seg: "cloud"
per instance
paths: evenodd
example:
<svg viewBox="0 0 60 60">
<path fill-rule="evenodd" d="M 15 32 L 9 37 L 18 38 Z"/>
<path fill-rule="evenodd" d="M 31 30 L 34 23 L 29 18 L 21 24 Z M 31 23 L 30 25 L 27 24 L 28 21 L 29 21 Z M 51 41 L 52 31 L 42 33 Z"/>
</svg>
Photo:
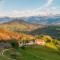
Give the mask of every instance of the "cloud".
<svg viewBox="0 0 60 60">
<path fill-rule="evenodd" d="M 54 0 L 48 0 L 48 1 L 45 5 L 46 7 L 51 5 L 53 1 Z"/>
<path fill-rule="evenodd" d="M 8 14 L 8 16 L 13 17 L 21 17 L 26 16 L 24 17 L 32 16 L 36 15 L 36 13 L 30 10 L 24 11 L 13 10 L 13 11 Z"/>
<path fill-rule="evenodd" d="M 2 11 L 0 11 L 0 17 L 4 17 L 6 14 Z"/>
<path fill-rule="evenodd" d="M 47 9 L 52 5 L 53 0 L 47 0 L 47 2 L 42 6 L 34 10 L 35 11 L 37 11 Z"/>
<path fill-rule="evenodd" d="M 4 16 L 15 17 L 21 17 L 26 16 L 24 17 L 33 16 L 42 15 L 46 16 L 51 14 L 52 15 L 59 13 L 60 13 L 59 11 L 60 11 L 60 10 L 58 10 L 59 9 L 54 6 L 52 6 L 53 0 L 46 0 L 47 2 L 42 6 L 33 10 L 19 11 L 21 10 L 15 10 L 5 13 L 7 12 L 0 11 L 0 14 L 3 14 L 1 15 L 0 16 Z M 5 2 L 1 3 L 4 4 L 4 3 Z M 4 1 L 6 0 L 2 0 Z"/>
<path fill-rule="evenodd" d="M 22 11 L 14 10 L 9 14 L 11 17 L 16 17 L 19 16 L 17 17 L 21 16 L 19 17 L 26 16 L 30 16 L 43 15 L 47 15 L 52 12 L 47 8 L 49 8 L 53 1 L 54 0 L 47 0 L 47 1 L 44 5 L 39 8 L 37 8 L 33 10 Z"/>
<path fill-rule="evenodd" d="M 41 15 L 45 15 L 49 14 L 50 11 L 48 9 L 52 3 L 54 1 L 52 0 L 47 0 L 47 2 L 42 6 L 33 10 L 22 11 L 14 10 L 10 15 L 14 17 L 15 15 L 15 17 L 18 16 L 22 17 L 23 16 L 32 16 Z"/>
</svg>

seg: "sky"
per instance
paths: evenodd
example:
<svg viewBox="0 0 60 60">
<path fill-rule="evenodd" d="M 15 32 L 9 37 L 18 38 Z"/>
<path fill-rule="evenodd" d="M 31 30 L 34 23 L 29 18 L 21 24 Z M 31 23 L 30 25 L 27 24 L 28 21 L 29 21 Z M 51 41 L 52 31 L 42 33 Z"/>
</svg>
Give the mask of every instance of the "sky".
<svg viewBox="0 0 60 60">
<path fill-rule="evenodd" d="M 17 17 L 30 16 L 44 15 L 46 16 L 51 15 L 53 15 L 60 14 L 60 0 L 0 0 L 0 17 L 8 16 L 11 17 Z"/>
</svg>

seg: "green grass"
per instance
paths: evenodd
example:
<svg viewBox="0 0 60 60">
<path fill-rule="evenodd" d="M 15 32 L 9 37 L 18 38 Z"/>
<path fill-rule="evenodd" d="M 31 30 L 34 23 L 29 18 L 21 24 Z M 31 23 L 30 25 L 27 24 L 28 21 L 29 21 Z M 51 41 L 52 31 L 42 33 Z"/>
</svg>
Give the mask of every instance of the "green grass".
<svg viewBox="0 0 60 60">
<path fill-rule="evenodd" d="M 56 50 L 45 47 L 41 46 L 27 46 L 29 47 L 25 47 L 25 49 L 23 49 L 19 48 L 15 50 L 13 49 L 5 52 L 4 55 L 5 56 L 0 56 L 0 60 L 5 60 L 3 59 L 10 60 L 15 60 L 13 59 L 18 60 L 60 60 L 60 52 L 59 52 Z"/>
</svg>

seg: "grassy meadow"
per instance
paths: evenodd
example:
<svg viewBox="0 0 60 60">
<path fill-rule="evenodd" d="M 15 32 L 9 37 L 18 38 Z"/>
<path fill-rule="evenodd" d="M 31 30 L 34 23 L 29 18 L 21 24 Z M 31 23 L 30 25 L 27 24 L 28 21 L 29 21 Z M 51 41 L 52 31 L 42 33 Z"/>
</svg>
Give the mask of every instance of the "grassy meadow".
<svg viewBox="0 0 60 60">
<path fill-rule="evenodd" d="M 0 60 L 6 60 L 4 59 L 9 60 L 60 60 L 60 51 L 43 46 L 33 45 L 31 46 L 26 46 L 24 49 L 20 48 L 14 49 L 10 49 L 6 51 L 5 51 L 3 55 L 0 55 Z"/>
</svg>

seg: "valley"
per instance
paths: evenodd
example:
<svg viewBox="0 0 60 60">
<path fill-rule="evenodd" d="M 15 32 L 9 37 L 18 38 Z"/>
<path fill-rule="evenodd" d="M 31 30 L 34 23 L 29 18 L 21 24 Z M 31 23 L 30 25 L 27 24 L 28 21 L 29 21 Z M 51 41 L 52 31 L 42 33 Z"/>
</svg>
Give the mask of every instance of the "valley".
<svg viewBox="0 0 60 60">
<path fill-rule="evenodd" d="M 0 23 L 0 59 L 2 60 L 6 59 L 7 60 L 15 60 L 13 59 L 18 60 L 49 60 L 47 59 L 52 60 L 60 60 L 60 56 L 59 58 L 60 54 L 60 25 L 58 24 L 54 25 L 56 24 L 45 24 L 35 23 L 31 21 L 30 23 L 26 20 L 22 19 L 18 18 L 20 19 L 14 19 L 7 22 Z"/>
</svg>

